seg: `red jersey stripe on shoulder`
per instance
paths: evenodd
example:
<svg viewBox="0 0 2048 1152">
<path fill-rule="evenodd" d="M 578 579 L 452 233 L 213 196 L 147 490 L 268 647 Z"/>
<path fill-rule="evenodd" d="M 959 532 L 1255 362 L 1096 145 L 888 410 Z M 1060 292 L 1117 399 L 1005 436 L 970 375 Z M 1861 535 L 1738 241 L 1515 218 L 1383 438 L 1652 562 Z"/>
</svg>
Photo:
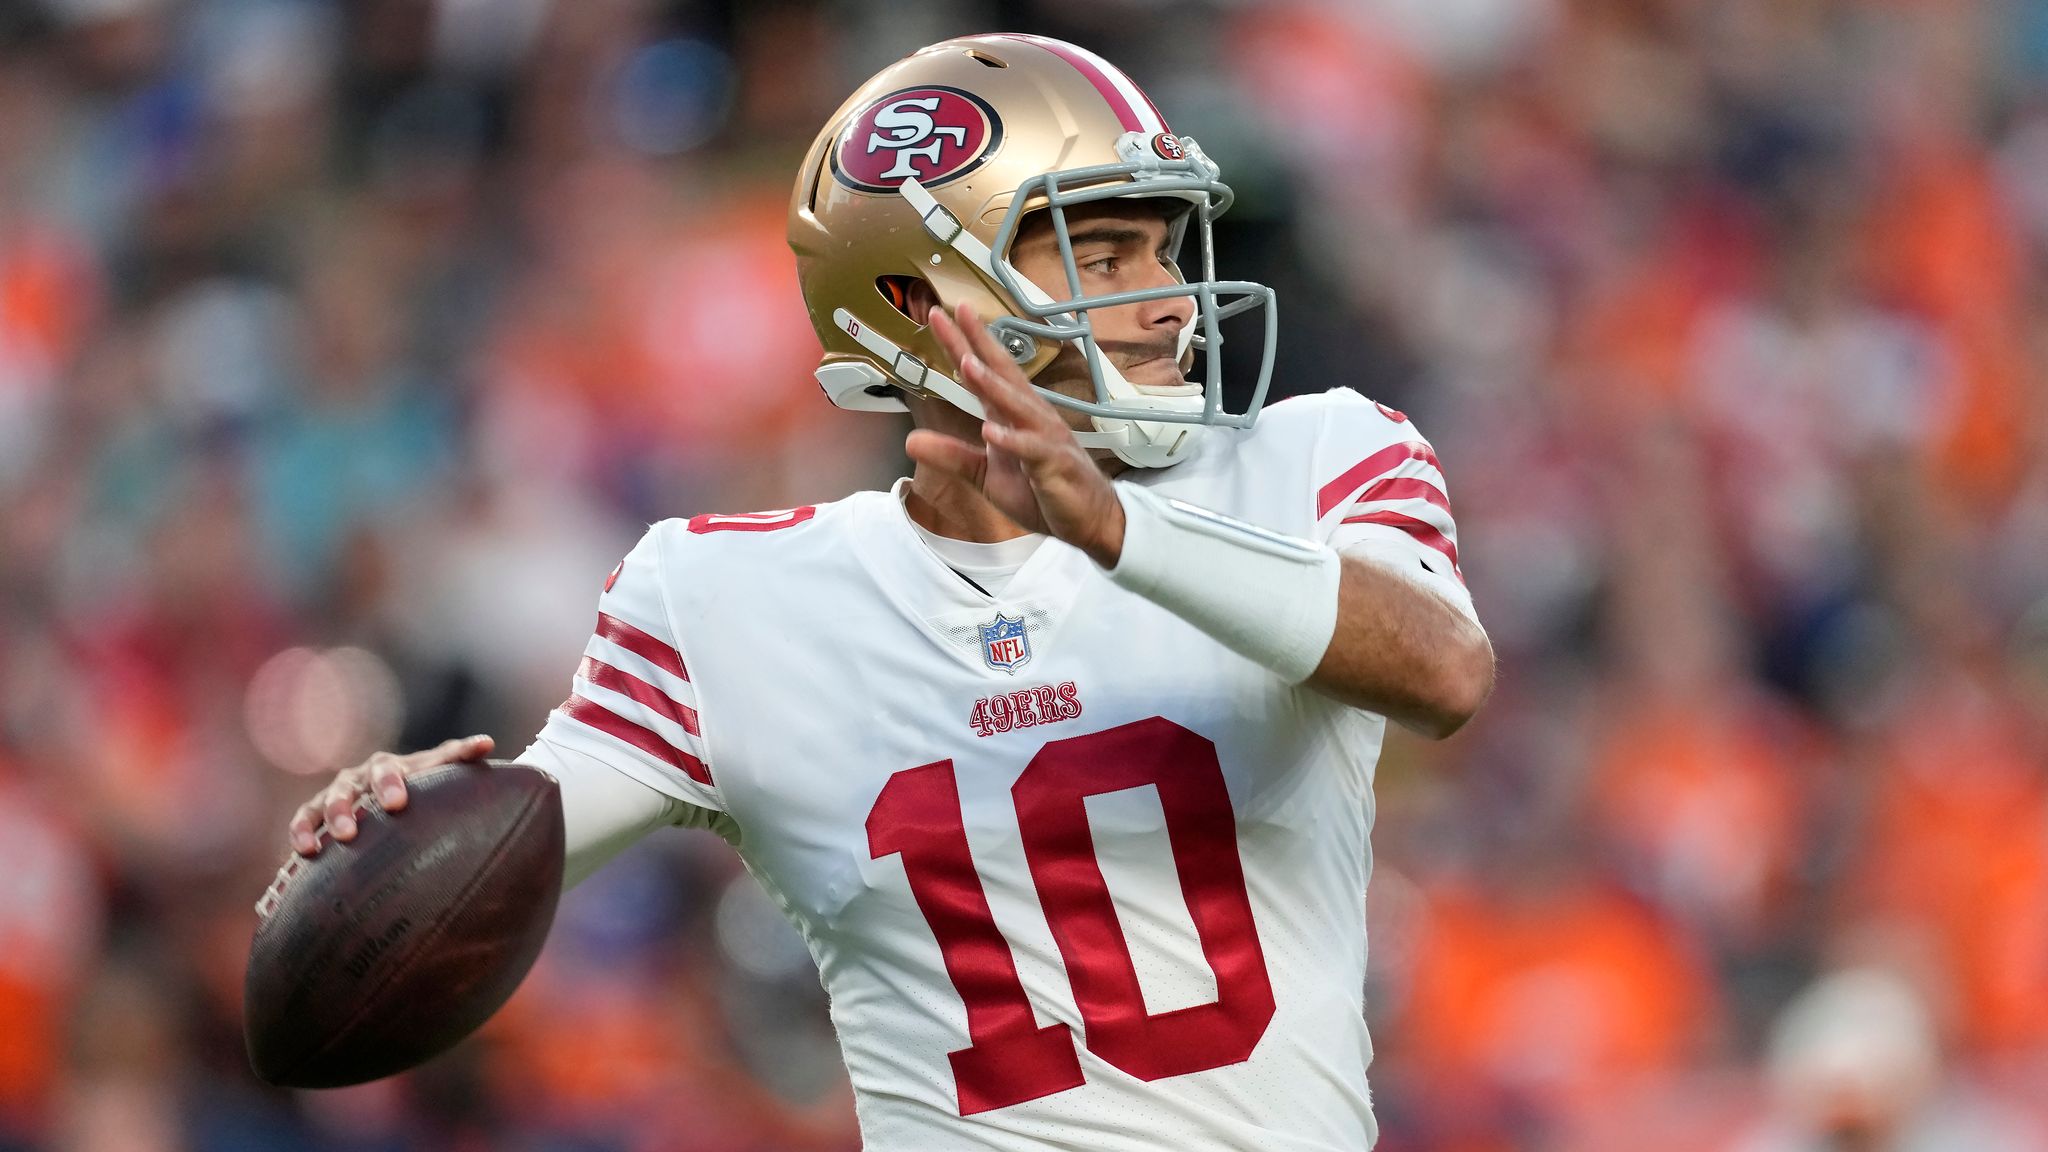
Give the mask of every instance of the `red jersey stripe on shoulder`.
<svg viewBox="0 0 2048 1152">
<path fill-rule="evenodd" d="M 1448 498 L 1438 486 L 1424 479 L 1409 477 L 1394 477 L 1377 481 L 1369 485 L 1352 500 L 1353 505 L 1408 499 L 1419 499 L 1440 508 L 1448 514 L 1452 512 Z"/>
<path fill-rule="evenodd" d="M 622 620 L 600 612 L 596 631 L 597 635 L 613 642 L 686 681 L 689 676 L 678 649 Z"/>
<path fill-rule="evenodd" d="M 1424 520 L 1390 511 L 1373 511 L 1346 517 L 1339 523 L 1348 524 L 1366 523 L 1394 527 L 1406 532 L 1420 543 L 1441 553 L 1449 559 L 1460 582 L 1464 581 L 1458 566 L 1457 546 L 1436 527 Z"/>
<path fill-rule="evenodd" d="M 674 767 L 701 784 L 712 786 L 714 782 L 708 768 L 702 760 L 674 746 L 654 731 L 624 718 L 585 697 L 573 695 L 562 706 L 562 712 L 570 718 L 591 728 L 615 737 Z"/>
<path fill-rule="evenodd" d="M 1437 458 L 1428 444 L 1416 440 L 1391 445 L 1373 453 L 1322 488 L 1318 496 L 1318 519 L 1343 503 L 1348 495 L 1369 481 L 1407 461 L 1420 460 L 1442 471 Z"/>
<path fill-rule="evenodd" d="M 694 709 L 674 699 L 654 685 L 635 675 L 586 655 L 579 666 L 578 674 L 594 685 L 614 691 L 675 722 L 692 736 L 701 736 L 697 713 Z"/>
</svg>

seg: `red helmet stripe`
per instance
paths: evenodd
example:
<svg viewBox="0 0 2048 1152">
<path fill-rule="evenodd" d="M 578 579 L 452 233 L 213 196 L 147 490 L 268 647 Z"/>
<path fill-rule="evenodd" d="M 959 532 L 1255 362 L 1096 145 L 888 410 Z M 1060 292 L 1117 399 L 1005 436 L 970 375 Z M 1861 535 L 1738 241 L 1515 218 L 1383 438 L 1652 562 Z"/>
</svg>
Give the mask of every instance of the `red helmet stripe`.
<svg viewBox="0 0 2048 1152">
<path fill-rule="evenodd" d="M 1117 116 L 1124 130 L 1135 132 L 1160 132 L 1169 130 L 1163 117 L 1144 92 L 1122 72 L 1088 51 L 1059 40 L 1025 34 L 999 33 L 1000 37 L 1034 45 L 1053 53 L 1078 71 L 1096 88 Z"/>
</svg>

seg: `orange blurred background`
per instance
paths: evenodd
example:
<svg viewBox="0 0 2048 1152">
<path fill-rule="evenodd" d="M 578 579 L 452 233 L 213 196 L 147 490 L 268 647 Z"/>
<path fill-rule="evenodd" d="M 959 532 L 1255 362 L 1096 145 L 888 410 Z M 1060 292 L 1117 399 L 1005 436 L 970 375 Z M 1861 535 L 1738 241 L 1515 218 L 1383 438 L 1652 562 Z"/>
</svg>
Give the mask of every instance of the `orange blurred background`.
<svg viewBox="0 0 2048 1152">
<path fill-rule="evenodd" d="M 997 26 L 1071 38 L 1121 63 L 1222 166 L 1240 201 L 1218 232 L 1219 269 L 1280 290 L 1279 395 L 1348 385 L 1410 412 L 1438 445 L 1460 517 L 1464 568 L 1503 661 L 1495 701 L 1451 742 L 1391 741 L 1380 772 L 1369 1009 L 1385 1152 L 2048 1150 L 2048 10 L 2045 0 L 839 0 L 0 0 L 0 1151 L 217 1152 L 246 1149 L 801 1152 L 856 1148 L 848 1090 L 804 947 L 714 838 L 656 837 L 571 894 L 535 976 L 478 1040 L 415 1074 L 344 1093 L 282 1094 L 252 1081 L 239 1050 L 240 965 L 291 806 L 364 752 L 486 730 L 515 752 L 566 689 L 602 577 L 649 520 L 828 500 L 904 469 L 896 423 L 832 409 L 808 378 L 816 352 L 781 236 L 786 189 L 810 135 L 866 74 L 927 41 Z"/>
</svg>

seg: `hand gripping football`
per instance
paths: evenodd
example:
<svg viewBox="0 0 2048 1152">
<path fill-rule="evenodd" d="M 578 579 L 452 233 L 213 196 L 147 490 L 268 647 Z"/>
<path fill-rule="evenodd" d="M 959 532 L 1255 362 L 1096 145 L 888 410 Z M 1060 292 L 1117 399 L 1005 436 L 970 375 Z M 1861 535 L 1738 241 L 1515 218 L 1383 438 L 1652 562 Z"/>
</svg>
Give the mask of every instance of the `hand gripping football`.
<svg viewBox="0 0 2048 1152">
<path fill-rule="evenodd" d="M 377 1079 L 421 1064 L 471 1034 L 507 1000 L 533 964 L 549 932 L 564 876 L 564 831 L 560 792 L 551 776 L 522 765 L 472 762 L 445 766 L 409 778 L 407 807 L 389 814 L 367 796 L 358 802 L 358 834 L 347 844 L 326 839 L 316 858 L 291 857 L 256 907 L 262 918 L 252 942 L 245 983 L 245 1037 L 252 1067 L 268 1083 L 296 1088 L 338 1087 Z"/>
</svg>

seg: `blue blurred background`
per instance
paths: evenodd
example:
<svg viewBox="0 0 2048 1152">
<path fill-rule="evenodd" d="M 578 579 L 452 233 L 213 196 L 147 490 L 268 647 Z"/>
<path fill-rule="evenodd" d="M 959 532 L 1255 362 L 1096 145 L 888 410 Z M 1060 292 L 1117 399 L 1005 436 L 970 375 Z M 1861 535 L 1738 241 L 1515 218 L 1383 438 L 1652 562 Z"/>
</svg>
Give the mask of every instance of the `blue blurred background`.
<svg viewBox="0 0 2048 1152">
<path fill-rule="evenodd" d="M 1349 385 L 1410 412 L 1438 444 L 1461 523 L 1465 570 L 1503 661 L 1490 708 L 1447 744 L 1394 739 L 1383 762 L 1369 999 L 1386 1152 L 2044 1150 L 2048 1125 L 2048 4 L 2038 0 L 769 0 L 0 0 L 0 1150 L 167 1152 L 259 1149 L 760 1152 L 855 1149 L 849 1095 L 804 949 L 715 838 L 655 838 L 573 894 L 535 976 L 478 1040 L 418 1073 L 348 1092 L 287 1095 L 254 1083 L 239 1050 L 240 965 L 291 806 L 365 752 L 486 730 L 515 753 L 564 694 L 604 575 L 649 520 L 828 500 L 905 468 L 892 421 L 832 410 L 807 377 L 816 353 L 781 236 L 788 183 L 822 119 L 873 69 L 945 35 L 1002 27 L 1072 38 L 1123 64 L 1241 193 L 1217 240 L 1223 271 L 1280 289 L 1279 395 Z"/>
</svg>

